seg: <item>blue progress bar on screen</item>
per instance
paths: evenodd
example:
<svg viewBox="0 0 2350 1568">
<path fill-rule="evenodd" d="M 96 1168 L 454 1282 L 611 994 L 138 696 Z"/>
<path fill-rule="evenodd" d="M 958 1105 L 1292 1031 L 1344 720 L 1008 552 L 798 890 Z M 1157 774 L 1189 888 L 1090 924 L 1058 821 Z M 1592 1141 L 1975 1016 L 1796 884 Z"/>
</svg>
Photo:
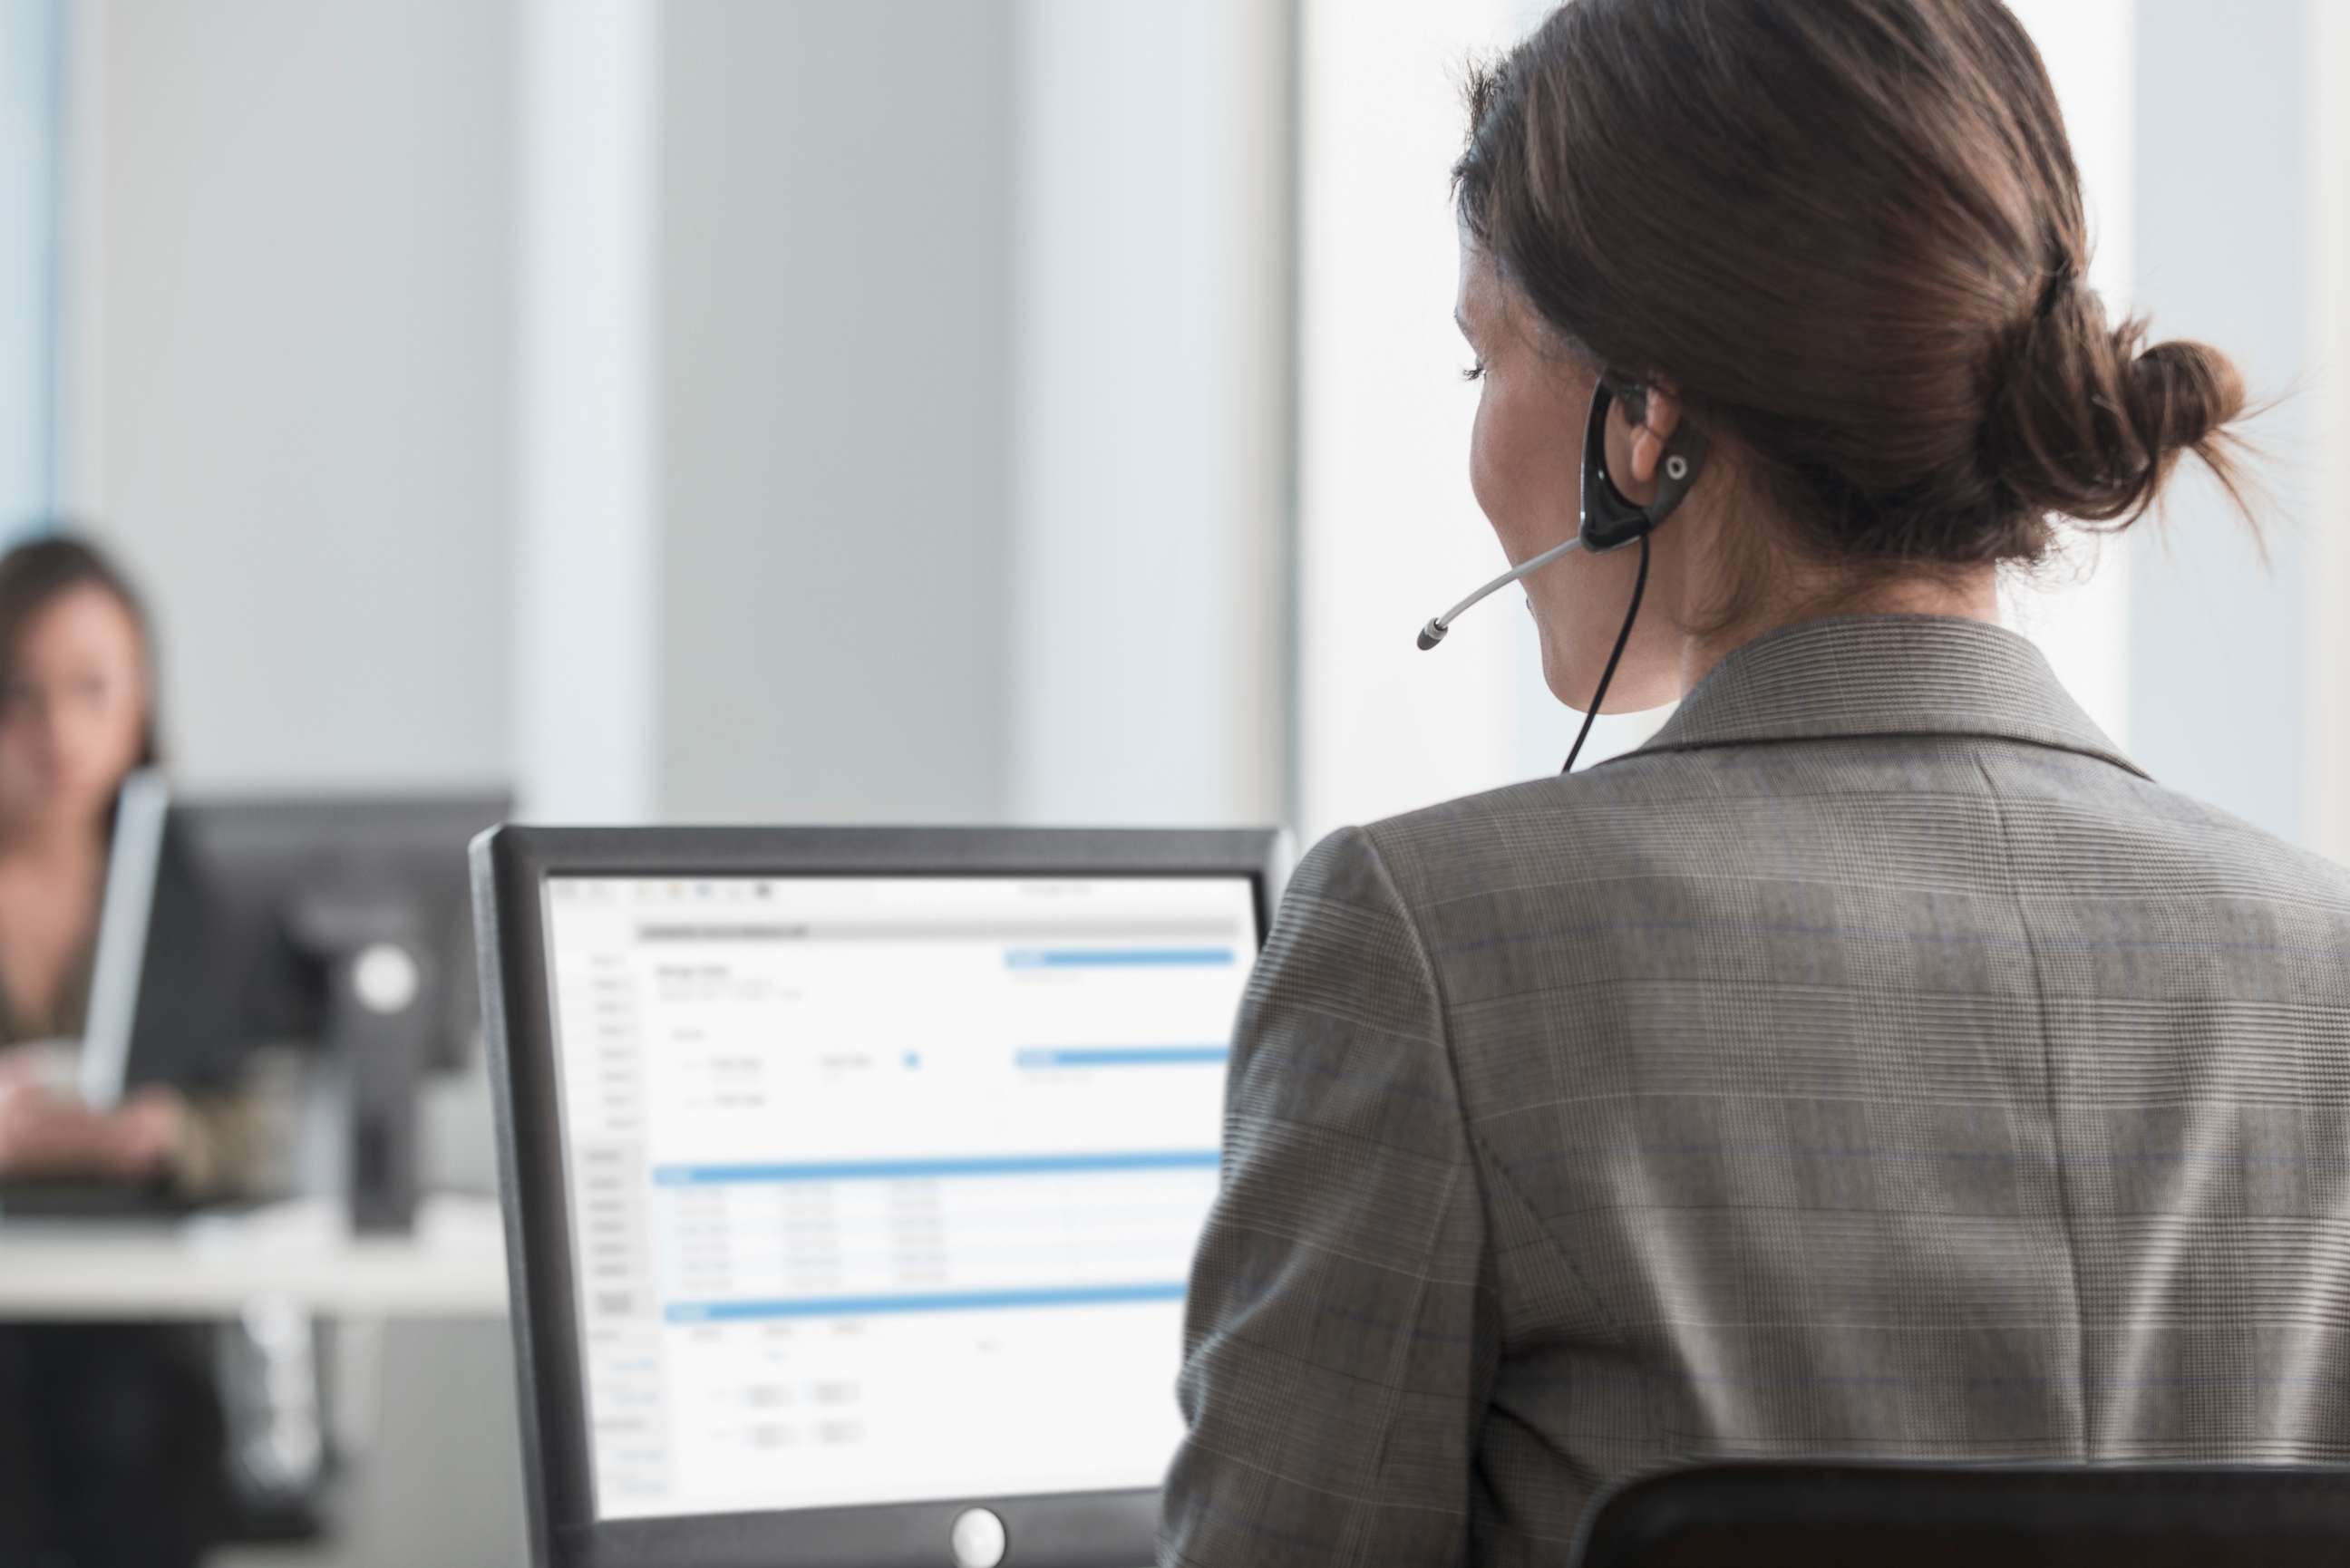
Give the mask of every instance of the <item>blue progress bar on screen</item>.
<svg viewBox="0 0 2350 1568">
<path fill-rule="evenodd" d="M 801 1298 L 672 1304 L 664 1313 L 670 1323 L 707 1323 L 796 1317 L 867 1315 L 885 1314 L 961 1312 L 1182 1301 L 1187 1288 L 1180 1282 L 977 1292 Z"/>
<path fill-rule="evenodd" d="M 1129 967 L 1161 968 L 1229 966 L 1236 961 L 1236 950 L 1229 947 L 1205 948 L 1097 948 L 1076 949 L 1011 949 L 1006 951 L 1007 966 L 1014 969 L 1044 969 Z"/>
<path fill-rule="evenodd" d="M 1222 1064 L 1229 1059 L 1229 1047 L 1222 1045 L 1149 1047 L 1062 1047 L 1022 1049 L 1015 1054 L 1015 1064 L 1022 1068 L 1076 1068 Z"/>
<path fill-rule="evenodd" d="M 1211 1149 L 1107 1153 L 777 1164 L 666 1165 L 656 1167 L 651 1175 L 655 1185 L 678 1186 L 735 1183 L 814 1182 L 866 1179 L 898 1180 L 951 1178 L 1149 1171 L 1218 1168 L 1221 1153 Z"/>
</svg>

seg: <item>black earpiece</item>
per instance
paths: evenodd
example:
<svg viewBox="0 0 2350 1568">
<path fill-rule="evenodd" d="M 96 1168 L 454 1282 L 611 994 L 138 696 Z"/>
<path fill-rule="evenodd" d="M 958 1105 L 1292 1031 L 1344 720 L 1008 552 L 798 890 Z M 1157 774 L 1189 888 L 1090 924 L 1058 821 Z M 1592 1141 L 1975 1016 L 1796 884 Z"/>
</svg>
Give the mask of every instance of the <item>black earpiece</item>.
<svg viewBox="0 0 2350 1568">
<path fill-rule="evenodd" d="M 1417 646 L 1424 651 L 1438 646 L 1457 617 L 1497 590 L 1578 549 L 1599 554 L 1638 541 L 1641 546 L 1639 566 L 1627 615 L 1563 771 L 1571 771 L 1587 737 L 1627 645 L 1644 594 L 1648 565 L 1648 535 L 1677 508 L 1698 479 L 1707 448 L 1706 437 L 1693 423 L 1684 421 L 1666 441 L 1654 500 L 1644 506 L 1632 501 L 1615 485 L 1607 469 L 1607 416 L 1612 404 L 1620 400 L 1638 423 L 1645 409 L 1647 389 L 1613 372 L 1603 372 L 1596 385 L 1586 431 L 1580 477 L 1580 522 L 1577 535 L 1548 549 L 1489 582 L 1420 629 Z"/>
<path fill-rule="evenodd" d="M 1698 477 L 1708 444 L 1702 431 L 1685 420 L 1668 441 L 1657 479 L 1657 497 L 1645 506 L 1633 502 L 1616 486 L 1607 469 L 1606 426 L 1611 403 L 1624 401 L 1628 411 L 1646 394 L 1610 372 L 1601 374 L 1596 385 L 1586 428 L 1581 477 L 1581 539 L 1585 548 L 1595 553 L 1609 551 L 1641 537 L 1659 524 L 1682 501 Z"/>
<path fill-rule="evenodd" d="M 1580 543 L 1588 552 L 1600 553 L 1637 541 L 1640 546 L 1640 561 L 1626 617 L 1562 773 L 1572 772 L 1627 646 L 1641 604 L 1649 566 L 1648 535 L 1677 507 L 1697 480 L 1706 446 L 1704 435 L 1692 424 L 1684 421 L 1666 442 L 1659 474 L 1656 498 L 1645 506 L 1634 503 L 1615 485 L 1606 467 L 1607 417 L 1612 402 L 1624 400 L 1627 413 L 1645 406 L 1646 390 L 1604 371 L 1596 384 L 1586 430 L 1581 472 Z"/>
</svg>

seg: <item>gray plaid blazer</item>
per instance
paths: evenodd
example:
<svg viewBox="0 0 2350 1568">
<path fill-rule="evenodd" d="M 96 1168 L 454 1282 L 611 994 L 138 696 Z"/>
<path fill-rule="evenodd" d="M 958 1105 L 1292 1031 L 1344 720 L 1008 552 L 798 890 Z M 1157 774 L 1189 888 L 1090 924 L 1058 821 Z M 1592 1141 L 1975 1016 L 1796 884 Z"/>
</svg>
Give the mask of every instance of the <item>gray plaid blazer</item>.
<svg viewBox="0 0 2350 1568">
<path fill-rule="evenodd" d="M 2150 782 L 2072 703 L 2030 642 L 1971 620 L 1875 616 L 1800 623 L 1733 652 L 1645 748 L 1582 774 L 1521 784 L 1332 836 L 1300 865 L 1247 992 L 1231 1062 L 1223 1189 L 1195 1258 L 1180 1400 L 1190 1428 L 1165 1485 L 1161 1563 L 1193 1566 L 1560 1563 L 1595 1491 L 1640 1469 L 1716 1458 L 2345 1460 L 2350 1441 L 2350 873 Z"/>
</svg>

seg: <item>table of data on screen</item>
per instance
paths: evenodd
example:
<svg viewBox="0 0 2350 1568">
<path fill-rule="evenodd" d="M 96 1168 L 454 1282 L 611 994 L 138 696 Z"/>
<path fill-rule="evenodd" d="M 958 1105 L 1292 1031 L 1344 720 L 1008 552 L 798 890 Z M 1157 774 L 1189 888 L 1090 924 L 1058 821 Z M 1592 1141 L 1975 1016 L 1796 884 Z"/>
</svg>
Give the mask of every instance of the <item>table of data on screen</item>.
<svg viewBox="0 0 2350 1568">
<path fill-rule="evenodd" d="M 1179 1436 L 1172 1395 L 1184 1278 L 1216 1184 L 1226 1043 L 1257 938 L 1251 887 L 1244 878 L 555 878 L 547 892 L 565 1130 L 598 1511 L 605 1518 L 1155 1485 Z"/>
</svg>

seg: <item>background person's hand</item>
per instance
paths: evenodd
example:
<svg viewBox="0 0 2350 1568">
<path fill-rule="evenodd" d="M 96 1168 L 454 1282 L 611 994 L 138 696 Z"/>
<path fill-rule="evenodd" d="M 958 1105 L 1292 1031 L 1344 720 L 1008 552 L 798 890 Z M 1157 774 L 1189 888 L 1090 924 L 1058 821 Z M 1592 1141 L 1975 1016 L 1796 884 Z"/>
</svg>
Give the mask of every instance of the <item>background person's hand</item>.
<svg viewBox="0 0 2350 1568">
<path fill-rule="evenodd" d="M 0 1177 L 96 1177 L 131 1182 L 156 1176 L 168 1162 L 181 1137 L 182 1106 L 177 1095 L 164 1088 L 143 1088 L 113 1111 L 94 1111 L 28 1075 L 0 1063 Z"/>
</svg>

